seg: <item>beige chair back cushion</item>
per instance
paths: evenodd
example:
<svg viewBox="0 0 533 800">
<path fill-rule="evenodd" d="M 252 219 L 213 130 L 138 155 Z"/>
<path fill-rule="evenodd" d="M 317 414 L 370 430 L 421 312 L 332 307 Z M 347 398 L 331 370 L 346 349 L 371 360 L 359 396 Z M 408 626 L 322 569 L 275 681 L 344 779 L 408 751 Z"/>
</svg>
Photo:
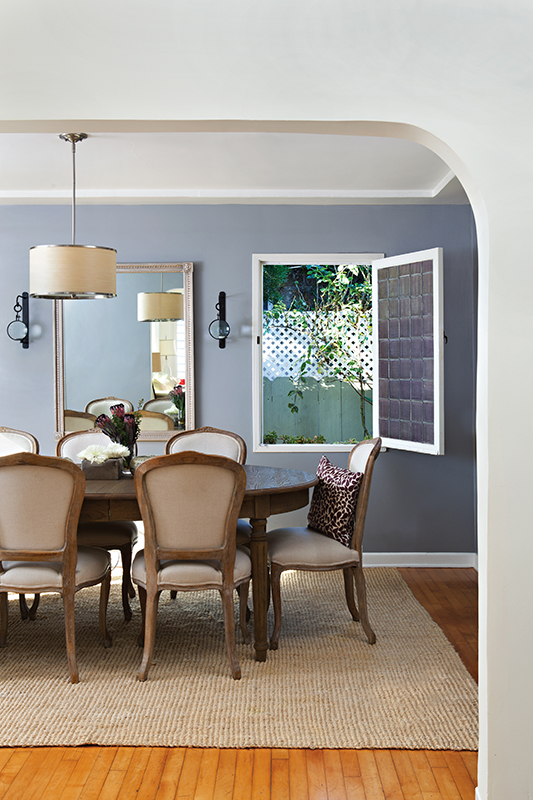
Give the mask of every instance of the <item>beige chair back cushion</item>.
<svg viewBox="0 0 533 800">
<path fill-rule="evenodd" d="M 96 430 L 76 432 L 76 435 L 62 438 L 57 444 L 56 451 L 58 456 L 68 458 L 77 463 L 82 463 L 77 454 L 92 444 L 106 447 L 111 443 L 111 439 L 100 430 Z"/>
<path fill-rule="evenodd" d="M 153 399 L 146 402 L 143 407 L 143 410 L 148 410 L 154 412 L 164 413 L 167 409 L 175 407 L 170 397 L 159 399 Z"/>
<path fill-rule="evenodd" d="M 97 416 L 103 414 L 110 415 L 110 410 L 111 406 L 122 403 L 124 406 L 126 412 L 133 412 L 133 405 L 130 401 L 118 398 L 110 397 L 92 400 L 85 407 L 86 412 L 91 413 Z"/>
<path fill-rule="evenodd" d="M 191 451 L 205 454 L 218 455 L 224 456 L 240 463 L 241 461 L 241 449 L 238 441 L 232 437 L 222 433 L 204 431 L 206 432 L 198 431 L 186 435 L 177 437 L 169 444 L 169 449 L 165 452 L 172 453 L 186 451 Z"/>
<path fill-rule="evenodd" d="M 96 415 L 83 412 L 78 412 L 71 410 L 65 410 L 64 414 L 65 432 L 84 431 L 94 428 L 94 423 L 96 419 Z"/>
<path fill-rule="evenodd" d="M 376 443 L 375 440 L 368 440 L 361 443 L 354 449 L 350 455 L 348 465 L 348 469 L 353 472 L 360 472 L 364 474 L 365 472 L 369 457 Z"/>
<path fill-rule="evenodd" d="M 154 520 L 156 537 L 158 546 L 185 550 L 210 549 L 218 548 L 224 544 L 225 524 L 235 485 L 235 474 L 229 470 L 219 466 L 191 464 L 180 464 L 151 470 L 146 476 L 146 487 L 150 500 Z"/>
<path fill-rule="evenodd" d="M 161 430 L 174 430 L 174 423 L 172 418 L 154 410 L 147 411 L 149 412 L 143 411 L 140 420 L 140 431 Z"/>
<path fill-rule="evenodd" d="M 3 466 L 0 470 L 0 548 L 15 550 L 59 550 L 64 546 L 67 515 L 72 496 L 74 483 L 72 475 L 68 472 L 50 467 L 25 465 L 23 466 Z"/>
<path fill-rule="evenodd" d="M 5 456 L 21 452 L 36 452 L 34 442 L 30 436 L 21 431 L 0 431 L 0 456 Z"/>
</svg>

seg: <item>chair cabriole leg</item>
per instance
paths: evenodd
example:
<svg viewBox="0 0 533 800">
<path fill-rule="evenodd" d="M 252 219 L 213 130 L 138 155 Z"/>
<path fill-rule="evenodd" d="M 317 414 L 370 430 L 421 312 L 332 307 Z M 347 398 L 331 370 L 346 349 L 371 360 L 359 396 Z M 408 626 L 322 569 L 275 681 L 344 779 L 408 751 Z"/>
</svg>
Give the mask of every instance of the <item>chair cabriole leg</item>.
<svg viewBox="0 0 533 800">
<path fill-rule="evenodd" d="M 355 580 L 357 595 L 357 599 L 362 626 L 370 645 L 375 644 L 376 640 L 376 637 L 370 625 L 368 616 L 366 598 L 366 587 L 362 567 L 360 563 L 359 565 L 353 568 L 353 572 Z"/>
<path fill-rule="evenodd" d="M 7 592 L 0 592 L 0 646 L 2 647 L 6 646 L 7 642 L 8 614 L 8 596 Z"/>
<path fill-rule="evenodd" d="M 75 626 L 74 603 L 74 590 L 64 590 L 63 589 L 63 596 L 67 654 L 71 683 L 75 684 L 79 682 L 79 674 L 77 666 L 75 648 Z"/>
<path fill-rule="evenodd" d="M 143 656 L 141 666 L 138 675 L 139 681 L 144 681 L 147 679 L 149 670 L 151 665 L 155 641 L 157 610 L 160 592 L 154 593 L 147 590 L 146 595 L 145 628 Z"/>
<path fill-rule="evenodd" d="M 141 610 L 141 628 L 137 640 L 139 648 L 144 645 L 145 631 L 146 609 L 146 589 L 140 585 L 138 585 L 139 598 Z"/>
<path fill-rule="evenodd" d="M 129 597 L 134 597 L 135 593 L 131 579 L 131 564 L 132 560 L 131 545 L 129 543 L 120 547 L 123 573 L 122 582 L 122 601 L 125 620 L 130 621 L 132 617 L 132 613 L 129 601 Z"/>
<path fill-rule="evenodd" d="M 223 608 L 224 623 L 227 652 L 234 680 L 241 680 L 241 671 L 236 652 L 235 623 L 233 596 L 233 587 L 225 587 L 220 590 Z"/>
<path fill-rule="evenodd" d="M 248 600 L 250 581 L 248 581 L 238 586 L 239 602 L 239 618 L 240 626 L 243 638 L 245 644 L 249 644 L 251 641 L 251 637 L 248 624 Z"/>
<path fill-rule="evenodd" d="M 270 649 L 275 651 L 278 647 L 278 643 L 281 627 L 281 604 L 280 581 L 280 577 L 283 570 L 282 566 L 272 562 L 270 570 L 270 585 L 271 589 L 274 613 L 274 627 L 270 641 Z"/>
<path fill-rule="evenodd" d="M 346 599 L 348 607 L 354 621 L 360 621 L 360 616 L 355 602 L 354 591 L 354 578 L 351 566 L 343 569 L 344 582 Z"/>
<path fill-rule="evenodd" d="M 111 571 L 110 569 L 101 584 L 100 593 L 99 616 L 99 625 L 101 634 L 105 648 L 111 647 L 112 639 L 106 627 L 106 619 L 111 580 Z"/>
</svg>

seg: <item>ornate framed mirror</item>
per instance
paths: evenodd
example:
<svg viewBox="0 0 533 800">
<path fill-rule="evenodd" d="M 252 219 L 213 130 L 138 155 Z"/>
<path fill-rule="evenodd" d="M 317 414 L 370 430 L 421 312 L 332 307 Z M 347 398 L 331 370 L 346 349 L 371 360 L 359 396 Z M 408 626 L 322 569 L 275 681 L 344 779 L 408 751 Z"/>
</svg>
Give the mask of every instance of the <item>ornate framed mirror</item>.
<svg viewBox="0 0 533 800">
<path fill-rule="evenodd" d="M 151 402 L 148 409 L 153 419 L 142 426 L 139 441 L 165 441 L 180 428 L 193 429 L 195 425 L 193 294 L 193 262 L 176 263 L 117 264 L 117 297 L 103 301 L 84 300 L 68 301 L 54 300 L 55 429 L 56 439 L 69 430 L 93 427 L 87 406 L 96 399 L 112 397 L 130 401 L 134 410 L 150 401 L 168 401 L 168 406 L 163 402 Z M 148 297 L 152 294 L 182 294 L 183 303 L 178 303 L 182 319 L 156 319 L 141 310 L 142 301 L 138 300 L 138 294 Z M 176 408 L 168 392 L 177 384 L 182 387 L 184 395 L 184 417 L 171 411 Z M 173 424 L 165 429 L 147 429 L 166 421 L 162 413 L 168 411 L 172 412 L 166 416 Z"/>
</svg>

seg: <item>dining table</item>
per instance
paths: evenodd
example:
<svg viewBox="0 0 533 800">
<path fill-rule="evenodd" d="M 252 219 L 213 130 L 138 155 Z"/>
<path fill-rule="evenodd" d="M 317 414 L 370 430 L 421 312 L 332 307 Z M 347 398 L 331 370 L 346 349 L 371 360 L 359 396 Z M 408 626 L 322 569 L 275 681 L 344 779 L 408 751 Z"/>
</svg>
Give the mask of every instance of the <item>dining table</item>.
<svg viewBox="0 0 533 800">
<path fill-rule="evenodd" d="M 317 475 L 294 469 L 253 465 L 245 465 L 247 483 L 246 490 L 239 517 L 249 519 L 251 526 L 252 594 L 253 600 L 254 644 L 256 661 L 266 662 L 268 648 L 267 633 L 267 613 L 269 602 L 269 592 L 267 550 L 267 521 L 272 516 L 303 508 L 308 504 L 310 489 L 318 483 Z M 80 517 L 80 521 L 142 520 L 134 488 L 133 476 L 125 473 L 119 480 L 87 480 L 85 495 Z"/>
</svg>

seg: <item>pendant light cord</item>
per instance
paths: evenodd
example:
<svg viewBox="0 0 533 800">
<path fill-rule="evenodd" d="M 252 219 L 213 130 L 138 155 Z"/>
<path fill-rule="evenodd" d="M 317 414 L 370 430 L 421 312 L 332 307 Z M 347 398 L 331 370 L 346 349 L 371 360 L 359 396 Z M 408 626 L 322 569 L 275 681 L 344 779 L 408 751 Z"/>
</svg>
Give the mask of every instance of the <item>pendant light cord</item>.
<svg viewBox="0 0 533 800">
<path fill-rule="evenodd" d="M 76 223 L 76 164 L 75 160 L 76 148 L 76 143 L 74 139 L 72 141 L 72 245 L 75 245 Z"/>
</svg>

